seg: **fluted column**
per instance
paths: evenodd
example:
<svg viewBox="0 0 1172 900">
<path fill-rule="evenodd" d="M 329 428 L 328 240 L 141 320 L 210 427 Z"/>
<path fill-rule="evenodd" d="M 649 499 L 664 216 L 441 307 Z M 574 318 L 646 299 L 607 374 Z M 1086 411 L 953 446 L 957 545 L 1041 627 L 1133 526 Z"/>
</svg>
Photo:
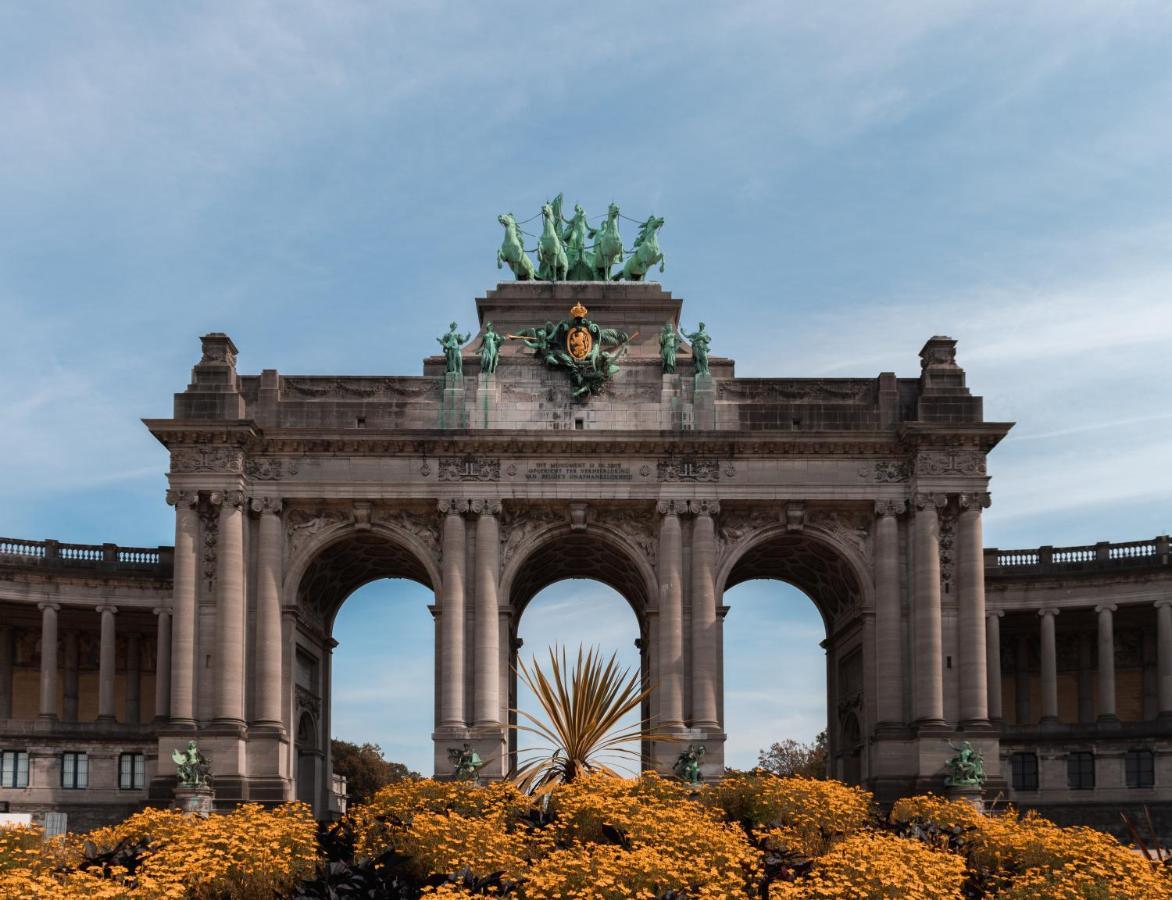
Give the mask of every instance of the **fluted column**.
<svg viewBox="0 0 1172 900">
<path fill-rule="evenodd" d="M 957 525 L 959 609 L 958 622 L 959 654 L 959 719 L 967 728 L 987 726 L 989 717 L 985 603 L 984 559 L 981 511 L 990 505 L 989 493 L 975 492 L 960 495 Z"/>
<path fill-rule="evenodd" d="M 13 631 L 10 625 L 0 625 L 0 720 L 11 718 L 12 712 L 13 649 Z"/>
<path fill-rule="evenodd" d="M 216 585 L 217 589 L 214 697 L 213 717 L 220 724 L 244 725 L 244 673 L 245 579 L 243 546 L 244 524 L 244 496 L 239 490 L 212 493 L 211 503 L 219 508 L 219 522 L 216 551 Z"/>
<path fill-rule="evenodd" d="M 719 730 L 717 688 L 717 614 L 715 596 L 715 560 L 716 552 L 715 531 L 712 516 L 720 511 L 718 501 L 690 501 L 689 508 L 695 514 L 692 536 L 691 583 L 692 617 L 692 727 L 714 731 Z"/>
<path fill-rule="evenodd" d="M 39 715 L 43 718 L 55 719 L 57 715 L 58 671 L 58 632 L 57 621 L 58 603 L 43 602 L 37 605 L 42 613 L 40 689 L 40 704 Z"/>
<path fill-rule="evenodd" d="M 878 501 L 875 506 L 876 519 L 874 534 L 874 583 L 876 614 L 875 636 L 876 650 L 876 712 L 880 725 L 898 725 L 904 722 L 904 706 L 903 635 L 899 575 L 899 535 L 898 516 L 906 512 L 906 501 Z"/>
<path fill-rule="evenodd" d="M 1117 719 L 1116 704 L 1115 652 L 1113 630 L 1113 615 L 1117 608 L 1115 604 L 1102 604 L 1095 607 L 1097 618 L 1098 682 L 1098 719 L 1112 722 Z"/>
<path fill-rule="evenodd" d="M 258 530 L 256 616 L 256 664 L 255 668 L 256 688 L 254 713 L 256 724 L 282 730 L 282 697 L 283 639 L 281 621 L 282 550 L 283 542 L 281 513 L 282 501 L 275 498 L 257 498 L 252 501 L 252 509 L 260 514 Z"/>
<path fill-rule="evenodd" d="M 1000 621 L 1004 613 L 1000 610 L 986 611 L 986 659 L 988 710 L 988 717 L 994 721 L 1003 719 L 1001 653 Z"/>
<path fill-rule="evenodd" d="M 1048 608 L 1038 611 L 1041 621 L 1040 638 L 1041 670 L 1042 723 L 1057 722 L 1058 714 L 1057 670 L 1056 651 L 1055 620 L 1058 610 L 1054 608 Z"/>
<path fill-rule="evenodd" d="M 676 501 L 660 501 L 656 507 L 661 516 L 658 559 L 660 652 L 659 656 L 660 728 L 678 729 L 684 725 L 683 656 L 683 622 L 682 545 L 681 530 Z"/>
<path fill-rule="evenodd" d="M 176 508 L 176 531 L 174 553 L 172 601 L 170 694 L 169 711 L 172 724 L 194 728 L 195 720 L 195 668 L 196 616 L 199 528 L 199 519 L 196 507 L 198 499 L 196 492 L 180 491 L 167 491 L 167 501 Z"/>
<path fill-rule="evenodd" d="M 475 627 L 475 664 L 474 723 L 480 726 L 499 726 L 500 706 L 500 632 L 498 591 L 500 538 L 497 516 L 502 508 L 499 500 L 475 500 L 472 504 L 473 511 L 478 514 L 476 530 L 475 562 L 476 570 L 475 597 L 476 608 Z"/>
<path fill-rule="evenodd" d="M 916 511 L 914 516 L 915 628 L 916 674 L 914 695 L 916 720 L 922 725 L 943 725 L 943 679 L 941 589 L 938 510 L 947 503 L 944 494 L 917 494 L 915 498 Z"/>
<path fill-rule="evenodd" d="M 155 678 L 155 705 L 154 714 L 156 720 L 166 720 L 170 714 L 171 688 L 171 646 L 172 636 L 171 611 L 165 607 L 157 607 L 154 611 L 157 618 Z"/>
<path fill-rule="evenodd" d="M 79 681 L 78 636 L 76 630 L 67 630 L 63 636 L 62 641 L 64 658 L 63 665 L 64 676 L 62 714 L 63 721 L 72 722 L 78 720 L 79 708 Z"/>
<path fill-rule="evenodd" d="M 1157 630 L 1158 712 L 1161 717 L 1172 716 L 1172 599 L 1164 598 L 1155 602 L 1157 613 Z"/>
<path fill-rule="evenodd" d="M 126 672 L 125 695 L 125 721 L 130 724 L 136 724 L 140 723 L 141 701 L 140 637 L 138 632 L 132 631 L 127 634 L 126 641 Z"/>
<path fill-rule="evenodd" d="M 442 593 L 440 606 L 441 654 L 441 699 L 440 726 L 466 728 L 464 697 L 465 665 L 465 574 L 466 536 L 463 515 L 468 505 L 467 500 L 445 500 L 440 502 L 440 510 L 443 514 L 442 551 Z"/>
<path fill-rule="evenodd" d="M 115 677 L 116 647 L 115 616 L 118 609 L 110 604 L 97 607 L 100 618 L 99 683 L 99 698 L 98 721 L 114 722 L 115 718 Z"/>
</svg>

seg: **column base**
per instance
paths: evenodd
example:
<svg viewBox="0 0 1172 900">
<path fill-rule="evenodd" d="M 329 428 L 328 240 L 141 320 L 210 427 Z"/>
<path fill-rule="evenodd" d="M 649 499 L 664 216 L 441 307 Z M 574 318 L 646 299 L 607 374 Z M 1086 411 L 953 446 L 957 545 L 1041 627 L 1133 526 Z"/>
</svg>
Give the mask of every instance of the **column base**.
<svg viewBox="0 0 1172 900">
<path fill-rule="evenodd" d="M 117 721 L 114 715 L 100 715 L 95 720 L 97 723 L 108 724 L 106 725 L 113 724 Z"/>
<path fill-rule="evenodd" d="M 924 718 L 913 721 L 913 728 L 917 734 L 930 734 L 950 732 L 954 729 L 944 720 L 939 718 Z"/>
<path fill-rule="evenodd" d="M 879 739 L 888 738 L 905 739 L 910 738 L 913 734 L 913 729 L 903 722 L 898 722 L 886 721 L 877 723 L 874 729 L 874 735 Z"/>
<path fill-rule="evenodd" d="M 1121 722 L 1115 714 L 1105 714 L 1097 717 L 1095 721 L 1096 727 L 1103 729 L 1115 729 L 1121 727 Z"/>
<path fill-rule="evenodd" d="M 1043 730 L 1048 729 L 1054 729 L 1060 726 L 1061 723 L 1057 716 L 1043 716 L 1038 723 L 1038 727 Z"/>
<path fill-rule="evenodd" d="M 959 723 L 961 731 L 970 732 L 987 732 L 995 730 L 994 726 L 988 718 L 982 718 L 978 719 L 971 719 L 963 720 Z"/>
</svg>

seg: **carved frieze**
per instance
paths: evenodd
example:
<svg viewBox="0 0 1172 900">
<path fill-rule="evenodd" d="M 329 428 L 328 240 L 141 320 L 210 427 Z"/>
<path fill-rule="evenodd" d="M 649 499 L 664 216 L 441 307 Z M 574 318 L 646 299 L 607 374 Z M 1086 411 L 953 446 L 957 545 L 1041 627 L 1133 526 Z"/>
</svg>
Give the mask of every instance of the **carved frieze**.
<svg viewBox="0 0 1172 900">
<path fill-rule="evenodd" d="M 917 476 L 934 476 L 951 475 L 974 476 L 986 474 L 986 462 L 984 453 L 974 450 L 931 450 L 919 452 L 916 457 L 915 472 Z"/>
<path fill-rule="evenodd" d="M 860 479 L 882 483 L 901 483 L 909 480 L 911 473 L 911 467 L 907 461 L 882 460 L 861 463 L 857 470 L 857 474 Z"/>
<path fill-rule="evenodd" d="M 735 507 L 725 509 L 720 516 L 717 531 L 718 540 L 725 550 L 734 545 L 750 534 L 779 524 L 779 510 L 757 507 Z"/>
<path fill-rule="evenodd" d="M 720 400 L 739 400 L 755 402 L 788 402 L 792 403 L 811 402 L 823 403 L 828 402 L 860 403 L 869 400 L 869 392 L 873 390 L 873 382 L 831 382 L 815 380 L 790 380 L 736 379 L 718 381 Z"/>
<path fill-rule="evenodd" d="M 327 528 L 349 521 L 350 516 L 341 509 L 316 509 L 294 508 L 289 511 L 286 517 L 286 531 L 290 555 L 294 554 L 307 540 Z"/>
<path fill-rule="evenodd" d="M 443 457 L 437 460 L 439 481 L 471 481 L 492 482 L 500 480 L 500 458 L 475 455 L 466 455 L 457 457 Z"/>
<path fill-rule="evenodd" d="M 507 565 L 512 556 L 536 534 L 550 527 L 567 521 L 567 513 L 563 510 L 547 506 L 538 506 L 526 505 L 519 508 L 511 504 L 505 507 L 500 517 L 500 535 L 502 546 L 501 558 L 502 568 Z"/>
<path fill-rule="evenodd" d="M 298 464 L 296 460 L 284 460 L 279 458 L 263 457 L 254 457 L 245 461 L 245 475 L 255 480 L 277 480 L 285 477 L 286 473 L 291 476 L 298 473 Z"/>
<path fill-rule="evenodd" d="M 658 541 L 657 524 L 650 510 L 644 510 L 604 507 L 593 511 L 592 527 L 598 527 L 618 533 L 638 548 L 643 555 L 652 566 L 656 564 Z"/>
<path fill-rule="evenodd" d="M 718 459 L 689 456 L 673 457 L 658 460 L 658 479 L 663 482 L 715 482 L 719 480 L 720 474 L 720 464 Z"/>
<path fill-rule="evenodd" d="M 813 508 L 806 512 L 805 521 L 808 526 L 830 533 L 856 548 L 861 555 L 867 556 L 868 538 L 872 521 L 872 517 L 867 511 Z"/>
<path fill-rule="evenodd" d="M 376 524 L 385 524 L 402 529 L 420 540 L 427 548 L 434 560 L 438 563 L 441 555 L 440 528 L 439 518 L 431 510 L 397 509 L 390 511 L 383 511 L 375 509 L 371 520 Z"/>
<path fill-rule="evenodd" d="M 289 377 L 282 377 L 281 386 L 282 393 L 289 396 L 307 399 L 370 399 L 374 400 L 417 399 L 433 395 L 438 396 L 439 392 L 435 381 L 429 378 L 391 377 L 361 377 L 339 378 Z"/>
<path fill-rule="evenodd" d="M 171 456 L 171 472 L 181 474 L 207 472 L 230 474 L 241 474 L 244 470 L 244 453 L 241 449 L 222 447 L 183 447 L 174 449 Z"/>
</svg>

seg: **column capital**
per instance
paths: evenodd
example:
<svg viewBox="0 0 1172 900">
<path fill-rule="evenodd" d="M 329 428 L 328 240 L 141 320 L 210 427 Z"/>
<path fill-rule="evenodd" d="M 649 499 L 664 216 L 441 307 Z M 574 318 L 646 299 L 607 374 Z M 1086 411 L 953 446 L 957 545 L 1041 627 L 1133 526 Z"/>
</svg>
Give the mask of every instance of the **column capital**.
<svg viewBox="0 0 1172 900">
<path fill-rule="evenodd" d="M 946 494 L 942 493 L 938 493 L 921 492 L 915 494 L 913 498 L 913 503 L 917 511 L 925 511 L 930 510 L 934 512 L 945 507 L 948 499 Z"/>
<path fill-rule="evenodd" d="M 971 511 L 980 512 L 980 509 L 989 508 L 991 504 L 991 495 L 987 492 L 967 492 L 959 495 L 959 503 L 961 511 Z"/>
<path fill-rule="evenodd" d="M 55 611 L 60 611 L 60 604 L 52 601 L 42 601 L 37 604 L 38 608 L 43 611 L 47 609 Z"/>
<path fill-rule="evenodd" d="M 1157 600 L 1153 604 L 1153 606 L 1158 609 L 1163 607 L 1172 606 L 1172 598 L 1162 598 Z"/>
<path fill-rule="evenodd" d="M 245 504 L 245 496 L 243 491 L 233 490 L 226 491 L 215 491 L 209 494 L 209 501 L 212 506 L 222 508 L 230 508 L 242 509 Z"/>
<path fill-rule="evenodd" d="M 171 607 L 165 606 L 157 606 L 152 609 L 152 613 L 157 616 L 167 615 L 171 615 L 172 611 Z"/>
<path fill-rule="evenodd" d="M 469 500 L 461 498 L 444 498 L 437 501 L 437 507 L 440 514 L 462 516 L 468 512 L 470 504 Z"/>
<path fill-rule="evenodd" d="M 1052 616 L 1057 616 L 1060 612 L 1059 608 L 1051 607 L 1047 607 L 1038 610 L 1037 614 L 1041 617 Z"/>
<path fill-rule="evenodd" d="M 494 516 L 500 514 L 502 507 L 501 501 L 497 499 L 476 498 L 469 502 L 473 513 L 483 516 Z"/>
<path fill-rule="evenodd" d="M 718 500 L 700 499 L 702 500 L 691 500 L 687 501 L 687 511 L 692 514 L 698 516 L 709 516 L 719 514 L 720 510 L 720 505 Z"/>
<path fill-rule="evenodd" d="M 890 516 L 895 517 L 902 515 L 907 511 L 907 501 L 903 499 L 896 500 L 879 500 L 875 502 L 875 515 L 879 518 Z"/>
<path fill-rule="evenodd" d="M 1096 613 L 1101 613 L 1106 612 L 1113 613 L 1117 611 L 1117 605 L 1113 603 L 1104 603 L 1098 604 L 1093 608 Z"/>
<path fill-rule="evenodd" d="M 101 614 L 109 613 L 112 614 L 117 614 L 118 610 L 116 606 L 109 604 L 103 604 L 95 607 L 95 611 Z"/>
<path fill-rule="evenodd" d="M 657 513 L 662 516 L 677 516 L 682 513 L 687 511 L 687 501 L 681 500 L 672 500 L 661 500 L 657 502 L 656 509 Z"/>
<path fill-rule="evenodd" d="M 165 498 L 166 505 L 175 506 L 177 510 L 183 507 L 194 508 L 198 503 L 198 491 L 187 490 L 170 489 L 166 491 Z"/>
<path fill-rule="evenodd" d="M 280 515 L 283 509 L 283 499 L 278 497 L 254 497 L 250 499 L 249 504 L 251 511 L 260 514 L 269 514 Z"/>
<path fill-rule="evenodd" d="M 1004 616 L 1004 610 L 997 609 L 995 610 L 986 609 L 985 616 L 987 618 L 1000 618 Z"/>
</svg>

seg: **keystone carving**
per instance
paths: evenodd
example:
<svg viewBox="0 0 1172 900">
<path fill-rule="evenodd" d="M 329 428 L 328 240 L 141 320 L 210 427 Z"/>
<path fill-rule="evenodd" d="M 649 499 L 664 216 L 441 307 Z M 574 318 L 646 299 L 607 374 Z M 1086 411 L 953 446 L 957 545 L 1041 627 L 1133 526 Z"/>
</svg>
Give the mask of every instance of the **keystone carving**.
<svg viewBox="0 0 1172 900">
<path fill-rule="evenodd" d="M 798 531 L 802 530 L 805 524 L 805 504 L 800 502 L 791 502 L 786 504 L 784 512 L 784 518 L 785 526 L 787 531 Z"/>
</svg>

